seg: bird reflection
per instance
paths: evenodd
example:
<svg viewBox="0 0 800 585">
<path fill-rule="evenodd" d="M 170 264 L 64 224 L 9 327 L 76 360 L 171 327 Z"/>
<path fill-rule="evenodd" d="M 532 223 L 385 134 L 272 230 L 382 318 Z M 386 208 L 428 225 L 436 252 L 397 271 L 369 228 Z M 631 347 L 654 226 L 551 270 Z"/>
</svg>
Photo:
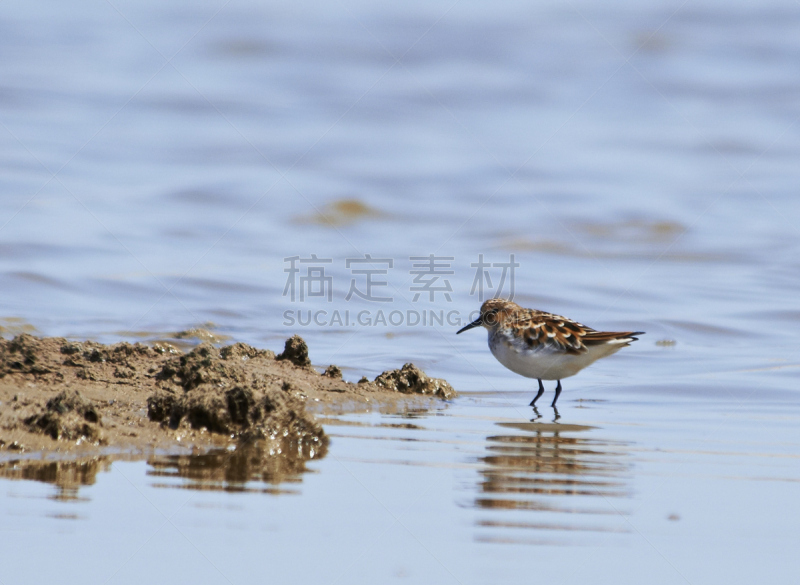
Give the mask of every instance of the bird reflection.
<svg viewBox="0 0 800 585">
<path fill-rule="evenodd" d="M 534 418 L 532 418 L 530 422 L 534 422 L 543 418 L 543 416 L 535 405 L 532 408 L 534 414 Z M 561 417 L 557 408 L 552 406 L 554 413 L 553 423 L 557 422 Z"/>
<path fill-rule="evenodd" d="M 557 412 L 552 423 L 541 421 L 542 415 L 534 408 L 535 418 L 529 423 L 497 423 L 500 427 L 517 432 L 488 436 L 487 454 L 479 459 L 482 465 L 478 496 L 475 501 L 476 508 L 497 512 L 490 517 L 479 520 L 479 526 L 490 528 L 578 531 L 626 531 L 617 517 L 618 509 L 609 503 L 610 499 L 628 497 L 626 476 L 630 468 L 626 444 L 591 437 L 592 426 L 556 423 L 560 417 Z M 491 535 L 482 535 L 479 540 L 495 540 Z M 507 535 L 499 538 L 504 541 L 514 537 Z M 585 522 L 590 517 L 594 520 L 590 525 Z M 527 512 L 521 514 L 507 511 Z"/>
</svg>

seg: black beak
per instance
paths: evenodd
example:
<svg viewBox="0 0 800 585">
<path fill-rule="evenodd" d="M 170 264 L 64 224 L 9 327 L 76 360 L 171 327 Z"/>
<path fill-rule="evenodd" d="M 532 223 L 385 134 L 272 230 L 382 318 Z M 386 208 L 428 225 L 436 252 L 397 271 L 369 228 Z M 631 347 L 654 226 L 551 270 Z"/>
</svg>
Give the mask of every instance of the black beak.
<svg viewBox="0 0 800 585">
<path fill-rule="evenodd" d="M 455 333 L 459 334 L 463 332 L 482 325 L 482 319 L 479 317 L 474 321 L 470 323 Z"/>
</svg>

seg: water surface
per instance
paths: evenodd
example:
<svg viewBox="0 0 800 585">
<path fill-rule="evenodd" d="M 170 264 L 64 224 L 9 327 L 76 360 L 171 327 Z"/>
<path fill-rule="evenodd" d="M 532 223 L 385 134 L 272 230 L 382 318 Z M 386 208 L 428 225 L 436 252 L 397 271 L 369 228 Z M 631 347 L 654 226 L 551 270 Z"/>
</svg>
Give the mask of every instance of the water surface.
<svg viewBox="0 0 800 585">
<path fill-rule="evenodd" d="M 359 2 L 268 5 L 252 2 L 171 2 L 6 2 L 0 5 L 0 335 L 26 331 L 102 341 L 167 339 L 193 326 L 272 350 L 294 332 L 307 339 L 315 365 L 339 364 L 351 380 L 412 361 L 463 392 L 456 401 L 402 412 L 322 413 L 333 442 L 326 458 L 255 477 L 244 462 L 232 470 L 225 455 L 4 466 L 1 501 L 4 584 L 49 579 L 131 583 L 158 576 L 189 582 L 502 582 L 791 582 L 800 532 L 792 520 L 798 480 L 799 357 L 795 349 L 800 247 L 798 235 L 800 10 L 795 2 L 506 3 L 489 7 L 461 1 L 380 6 Z M 572 317 L 595 328 L 647 331 L 637 344 L 566 381 L 558 413 L 527 408 L 535 386 L 495 363 L 480 331 L 454 337 L 458 325 L 286 325 L 285 311 L 454 311 L 463 319 L 481 302 L 472 290 L 480 254 L 489 263 L 516 262 L 516 301 Z M 331 278 L 331 294 L 293 301 L 286 295 L 288 257 L 314 255 Z M 364 256 L 393 260 L 375 294 L 393 299 L 383 304 L 348 295 Z M 449 290 L 415 297 L 415 257 L 449 257 Z M 495 288 L 502 269 L 489 267 Z"/>
</svg>

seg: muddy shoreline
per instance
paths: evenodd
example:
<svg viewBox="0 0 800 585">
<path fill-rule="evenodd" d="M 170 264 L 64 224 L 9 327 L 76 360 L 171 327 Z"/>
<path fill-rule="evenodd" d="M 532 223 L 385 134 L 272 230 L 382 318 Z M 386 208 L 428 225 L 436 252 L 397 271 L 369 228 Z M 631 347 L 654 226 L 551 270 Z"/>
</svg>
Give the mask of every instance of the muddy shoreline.
<svg viewBox="0 0 800 585">
<path fill-rule="evenodd" d="M 329 439 L 310 410 L 322 411 L 327 406 L 341 412 L 418 399 L 451 399 L 457 392 L 444 380 L 429 377 L 411 364 L 356 383 L 343 380 L 340 368 L 332 364 L 321 373 L 311 366 L 307 345 L 298 335 L 287 340 L 281 354 L 239 343 L 219 347 L 206 341 L 185 352 L 165 342 L 148 345 L 124 342 L 111 345 L 21 334 L 10 340 L 0 339 L 0 476 L 47 481 L 65 486 L 85 483 L 85 476 L 113 459 L 160 458 L 158 465 L 177 468 L 179 475 L 192 476 L 192 468 L 224 481 L 227 471 L 212 470 L 208 463 L 220 458 L 235 465 L 240 484 L 255 478 L 274 483 L 303 471 L 306 461 L 326 455 Z M 199 456 L 209 459 L 204 465 L 195 465 Z"/>
</svg>

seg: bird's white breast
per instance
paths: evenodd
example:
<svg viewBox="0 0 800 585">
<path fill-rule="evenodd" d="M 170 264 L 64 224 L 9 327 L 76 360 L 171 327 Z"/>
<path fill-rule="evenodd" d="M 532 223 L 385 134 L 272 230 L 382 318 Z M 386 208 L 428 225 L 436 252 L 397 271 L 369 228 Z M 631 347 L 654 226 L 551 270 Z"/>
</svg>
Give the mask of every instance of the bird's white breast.
<svg viewBox="0 0 800 585">
<path fill-rule="evenodd" d="M 548 345 L 541 345 L 531 348 L 521 339 L 503 330 L 489 331 L 489 347 L 492 353 L 499 362 L 512 371 L 526 377 L 547 380 L 559 380 L 574 375 L 598 359 L 614 353 L 623 347 L 624 343 L 599 345 L 590 347 L 580 353 L 569 353 L 564 350 Z"/>
</svg>

